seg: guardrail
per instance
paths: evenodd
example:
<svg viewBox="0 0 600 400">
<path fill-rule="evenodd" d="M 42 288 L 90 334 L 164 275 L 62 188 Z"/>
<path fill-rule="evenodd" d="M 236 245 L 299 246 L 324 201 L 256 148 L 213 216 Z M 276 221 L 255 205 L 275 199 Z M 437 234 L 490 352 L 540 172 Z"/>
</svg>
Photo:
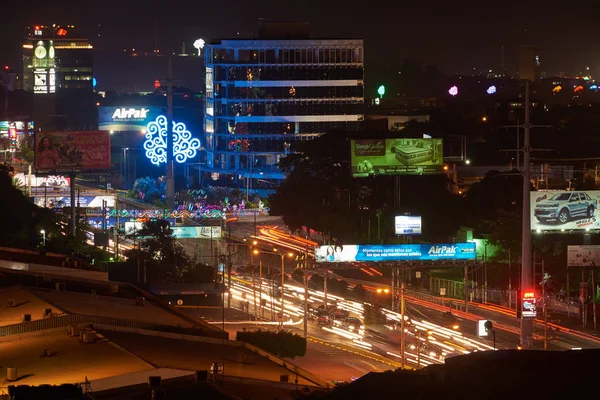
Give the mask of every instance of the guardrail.
<svg viewBox="0 0 600 400">
<path fill-rule="evenodd" d="M 28 322 L 3 326 L 0 327 L 0 337 L 18 335 L 55 328 L 65 327 L 69 325 L 82 324 L 98 324 L 135 329 L 141 329 L 182 334 L 211 337 L 217 336 L 214 332 L 196 327 L 185 327 L 178 325 L 167 325 L 141 321 L 124 320 L 116 318 L 75 314 L 70 314 L 57 317 L 54 317 Z"/>
</svg>

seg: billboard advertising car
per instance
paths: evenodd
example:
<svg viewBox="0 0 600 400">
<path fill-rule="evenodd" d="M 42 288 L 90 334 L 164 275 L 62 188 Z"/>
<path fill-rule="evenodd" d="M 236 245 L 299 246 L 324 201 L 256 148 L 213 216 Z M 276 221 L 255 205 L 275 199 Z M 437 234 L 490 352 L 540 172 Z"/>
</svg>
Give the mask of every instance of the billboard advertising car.
<svg viewBox="0 0 600 400">
<path fill-rule="evenodd" d="M 148 123 L 155 120 L 160 115 L 165 113 L 164 109 L 160 107 L 150 106 L 116 106 L 107 107 L 103 106 L 98 108 L 98 117 L 99 129 L 111 131 L 144 131 Z"/>
<path fill-rule="evenodd" d="M 531 229 L 535 231 L 560 231 L 573 230 L 600 229 L 600 222 L 597 218 L 597 211 L 600 200 L 600 191 L 535 191 L 530 193 L 530 211 Z"/>
<path fill-rule="evenodd" d="M 445 260 L 449 261 L 460 260 L 474 260 L 476 257 L 476 245 L 473 241 L 466 243 L 438 244 L 404 244 L 382 245 L 330 245 L 320 246 L 315 248 L 315 258 L 316 262 L 381 262 L 404 261 L 436 261 Z"/>
<path fill-rule="evenodd" d="M 422 228 L 421 216 L 395 216 L 395 235 L 420 235 Z"/>
<path fill-rule="evenodd" d="M 438 138 L 400 138 L 396 139 L 369 139 L 351 140 L 351 168 L 353 177 L 365 177 L 379 175 L 411 175 L 434 174 L 443 172 L 443 140 Z"/>
<path fill-rule="evenodd" d="M 567 264 L 569 267 L 574 266 L 600 266 L 600 245 L 569 245 L 567 255 Z"/>
<path fill-rule="evenodd" d="M 110 134 L 106 131 L 64 131 L 60 132 L 50 132 L 36 133 L 35 138 L 35 166 L 37 171 L 65 171 L 80 172 L 84 171 L 109 169 L 111 160 L 110 155 Z"/>
</svg>

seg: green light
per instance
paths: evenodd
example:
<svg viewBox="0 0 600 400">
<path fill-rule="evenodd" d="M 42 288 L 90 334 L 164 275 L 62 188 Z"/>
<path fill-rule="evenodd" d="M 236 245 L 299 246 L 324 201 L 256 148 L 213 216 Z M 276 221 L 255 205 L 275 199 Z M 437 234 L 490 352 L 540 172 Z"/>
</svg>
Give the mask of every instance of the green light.
<svg viewBox="0 0 600 400">
<path fill-rule="evenodd" d="M 385 91 L 385 87 L 386 86 L 382 85 L 377 89 L 377 92 L 381 98 L 384 96 L 386 89 Z"/>
</svg>

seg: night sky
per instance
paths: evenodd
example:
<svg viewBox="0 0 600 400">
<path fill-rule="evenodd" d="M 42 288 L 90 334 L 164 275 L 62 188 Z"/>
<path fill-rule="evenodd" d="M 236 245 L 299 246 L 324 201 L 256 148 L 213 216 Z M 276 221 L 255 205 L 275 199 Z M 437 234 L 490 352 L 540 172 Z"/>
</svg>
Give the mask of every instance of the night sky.
<svg viewBox="0 0 600 400">
<path fill-rule="evenodd" d="M 3 64 L 18 65 L 21 40 L 26 26 L 37 23 L 75 24 L 81 28 L 83 34 L 91 38 L 96 49 L 106 52 L 134 48 L 153 51 L 157 20 L 159 29 L 159 47 L 163 52 L 169 46 L 179 49 L 182 42 L 202 37 L 207 40 L 224 38 L 245 37 L 256 30 L 258 18 L 310 21 L 312 37 L 365 38 L 367 69 L 394 69 L 406 58 L 414 58 L 424 65 L 434 64 L 445 73 L 466 73 L 500 68 L 501 46 L 505 47 L 505 65 L 510 70 L 516 70 L 519 44 L 533 44 L 541 46 L 542 70 L 553 72 L 577 72 L 589 65 L 593 73 L 600 68 L 600 23 L 600 6 L 564 8 L 567 3 L 555 1 L 460 1 L 456 2 L 398 1 L 305 0 L 301 1 L 273 0 L 188 1 L 170 0 L 105 1 L 94 3 L 86 0 L 66 1 L 8 0 L 3 9 L 2 38 L 0 42 L 0 60 Z"/>
</svg>

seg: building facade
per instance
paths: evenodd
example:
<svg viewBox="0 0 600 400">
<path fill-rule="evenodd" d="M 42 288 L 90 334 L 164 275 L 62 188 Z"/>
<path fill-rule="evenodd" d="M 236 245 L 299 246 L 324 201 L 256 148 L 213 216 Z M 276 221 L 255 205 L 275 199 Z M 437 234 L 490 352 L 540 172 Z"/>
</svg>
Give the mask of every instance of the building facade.
<svg viewBox="0 0 600 400">
<path fill-rule="evenodd" d="M 81 37 L 78 31 L 73 25 L 61 26 L 38 26 L 29 27 L 26 38 L 22 46 L 22 75 L 23 89 L 33 93 L 33 116 L 37 128 L 48 129 L 95 129 L 96 122 L 94 105 L 93 48 L 88 39 Z"/>
<path fill-rule="evenodd" d="M 333 129 L 357 130 L 364 117 L 364 49 L 362 40 L 224 40 L 217 44 L 207 45 L 205 49 L 206 91 L 204 126 L 205 133 L 206 165 L 202 168 L 213 185 L 245 188 L 251 190 L 274 190 L 285 176 L 276 164 L 294 148 L 294 143 L 312 139 Z"/>
<path fill-rule="evenodd" d="M 92 46 L 87 38 L 80 37 L 77 29 L 71 25 L 64 27 L 54 26 L 38 26 L 30 27 L 28 34 L 23 45 L 23 89 L 39 94 L 55 93 L 57 89 L 74 89 L 93 90 L 93 61 Z"/>
</svg>

